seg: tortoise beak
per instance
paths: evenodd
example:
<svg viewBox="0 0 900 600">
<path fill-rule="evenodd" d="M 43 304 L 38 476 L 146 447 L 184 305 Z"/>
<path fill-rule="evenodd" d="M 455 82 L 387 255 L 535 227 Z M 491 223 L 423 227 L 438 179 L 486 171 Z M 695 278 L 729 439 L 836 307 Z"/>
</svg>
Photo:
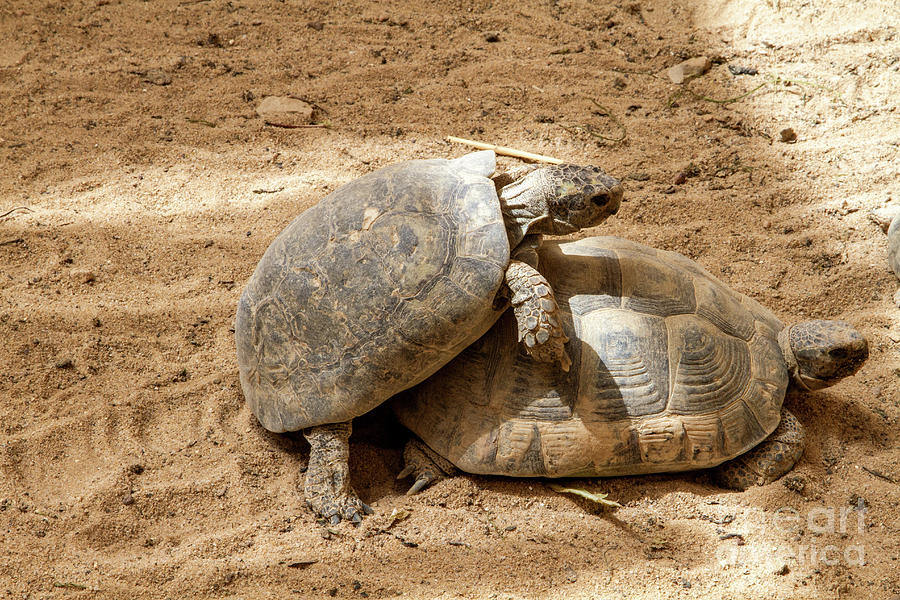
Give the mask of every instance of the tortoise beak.
<svg viewBox="0 0 900 600">
<path fill-rule="evenodd" d="M 616 215 L 623 200 L 624 194 L 624 188 L 620 182 L 616 182 L 609 190 L 608 194 L 610 198 L 610 215 Z"/>
</svg>

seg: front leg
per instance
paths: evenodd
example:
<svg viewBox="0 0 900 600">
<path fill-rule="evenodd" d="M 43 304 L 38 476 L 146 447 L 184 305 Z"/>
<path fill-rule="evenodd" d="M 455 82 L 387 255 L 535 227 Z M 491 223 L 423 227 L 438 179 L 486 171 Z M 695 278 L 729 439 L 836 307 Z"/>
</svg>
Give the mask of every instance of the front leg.
<svg viewBox="0 0 900 600">
<path fill-rule="evenodd" d="M 549 282 L 532 265 L 517 259 L 511 260 L 506 272 L 506 281 L 511 293 L 511 301 L 518 327 L 518 340 L 524 343 L 526 352 L 535 359 L 545 363 L 559 361 L 562 371 L 568 371 L 572 361 L 563 347 L 568 340 L 562 327 L 559 309 Z"/>
<path fill-rule="evenodd" d="M 331 424 L 306 429 L 303 433 L 311 447 L 304 487 L 305 500 L 317 517 L 328 519 L 331 524 L 338 524 L 342 518 L 353 523 L 360 522 L 363 514 L 371 514 L 373 510 L 358 498 L 349 482 L 349 438 L 351 431 L 351 422 Z"/>
</svg>

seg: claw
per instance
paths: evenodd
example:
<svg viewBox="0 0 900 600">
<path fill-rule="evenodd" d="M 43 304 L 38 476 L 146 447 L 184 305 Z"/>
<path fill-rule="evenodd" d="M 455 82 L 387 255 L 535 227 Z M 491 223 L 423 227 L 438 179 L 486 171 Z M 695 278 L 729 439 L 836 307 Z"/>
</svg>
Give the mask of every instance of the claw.
<svg viewBox="0 0 900 600">
<path fill-rule="evenodd" d="M 339 515 L 335 514 L 331 516 L 329 520 L 331 525 L 337 525 L 340 523 L 341 519 Z"/>
<path fill-rule="evenodd" d="M 427 485 L 433 481 L 434 477 L 430 472 L 426 472 L 421 474 L 420 474 L 414 483 L 406 493 L 406 495 L 413 495 L 424 489 Z"/>
<path fill-rule="evenodd" d="M 362 502 L 360 502 L 360 504 L 364 512 L 369 515 L 374 514 L 374 509 L 368 505 Z"/>
<path fill-rule="evenodd" d="M 354 511 L 352 514 L 351 518 L 349 520 L 351 523 L 356 524 L 360 523 L 362 521 L 362 517 L 361 516 L 358 512 Z"/>
<path fill-rule="evenodd" d="M 407 464 L 396 477 L 397 481 L 405 478 L 412 474 L 415 470 L 415 465 Z"/>
</svg>

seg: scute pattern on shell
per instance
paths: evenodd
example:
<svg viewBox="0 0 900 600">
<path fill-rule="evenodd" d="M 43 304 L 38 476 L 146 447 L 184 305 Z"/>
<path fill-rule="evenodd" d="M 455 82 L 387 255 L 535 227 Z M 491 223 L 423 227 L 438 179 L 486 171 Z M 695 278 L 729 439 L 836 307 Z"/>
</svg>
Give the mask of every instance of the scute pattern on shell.
<svg viewBox="0 0 900 600">
<path fill-rule="evenodd" d="M 466 472 L 516 476 L 604 476 L 676 471 L 715 466 L 754 447 L 777 427 L 789 376 L 775 336 L 784 326 L 769 310 L 726 287 L 696 263 L 685 257 L 614 237 L 599 237 L 564 243 L 548 242 L 540 251 L 541 267 L 557 294 L 574 364 L 569 374 L 529 359 L 515 345 L 515 321 L 507 314 L 485 336 L 424 383 L 398 397 L 393 406 L 401 421 L 437 452 Z"/>
<path fill-rule="evenodd" d="M 251 409 L 266 428 L 279 433 L 358 417 L 398 392 L 424 379 L 485 332 L 498 316 L 492 305 L 509 259 L 509 246 L 494 186 L 488 176 L 495 170 L 493 153 L 473 153 L 455 161 L 423 160 L 391 165 L 346 184 L 299 216 L 274 240 L 260 262 L 240 299 L 236 322 L 236 338 L 242 387 Z"/>
</svg>

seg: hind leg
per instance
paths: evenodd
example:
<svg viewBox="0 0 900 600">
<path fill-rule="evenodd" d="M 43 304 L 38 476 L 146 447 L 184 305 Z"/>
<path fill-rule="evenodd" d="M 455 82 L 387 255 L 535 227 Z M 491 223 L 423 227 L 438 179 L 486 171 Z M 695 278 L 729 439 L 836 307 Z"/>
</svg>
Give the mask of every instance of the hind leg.
<svg viewBox="0 0 900 600">
<path fill-rule="evenodd" d="M 358 498 L 350 483 L 349 476 L 349 438 L 351 431 L 351 422 L 314 427 L 302 432 L 311 446 L 304 486 L 305 500 L 317 517 L 328 519 L 331 524 L 338 524 L 342 518 L 353 523 L 361 522 L 363 514 L 370 514 L 374 511 Z"/>
<path fill-rule="evenodd" d="M 765 485 L 779 478 L 792 469 L 802 454 L 805 437 L 803 426 L 795 416 L 786 409 L 782 409 L 781 421 L 775 431 L 757 446 L 746 453 L 721 465 L 714 470 L 714 476 L 720 485 L 731 489 L 744 490 L 755 485 Z"/>
<path fill-rule="evenodd" d="M 406 495 L 414 495 L 429 485 L 456 473 L 457 469 L 448 461 L 436 453 L 418 439 L 411 439 L 407 444 L 404 450 L 404 456 L 405 468 L 397 475 L 398 480 L 411 475 L 415 476 L 415 481 L 408 491 Z"/>
</svg>

